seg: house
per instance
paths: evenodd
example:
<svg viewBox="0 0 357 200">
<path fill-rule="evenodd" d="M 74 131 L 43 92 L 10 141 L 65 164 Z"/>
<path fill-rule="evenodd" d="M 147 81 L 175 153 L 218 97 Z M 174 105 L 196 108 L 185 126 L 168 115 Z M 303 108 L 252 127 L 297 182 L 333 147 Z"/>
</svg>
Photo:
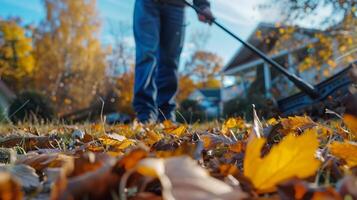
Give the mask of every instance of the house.
<svg viewBox="0 0 357 200">
<path fill-rule="evenodd" d="M 321 75 L 328 66 L 325 65 L 318 68 L 313 67 L 302 71 L 298 69 L 299 64 L 309 55 L 313 55 L 314 51 L 312 47 L 318 40 L 315 35 L 321 32 L 320 30 L 297 27 L 281 26 L 277 26 L 273 24 L 265 23 L 260 23 L 247 40 L 247 42 L 251 44 L 266 54 L 271 58 L 283 66 L 289 71 L 299 76 L 303 79 L 311 84 L 315 84 L 322 81 L 325 78 Z M 224 88 L 222 92 L 223 96 L 230 94 L 228 100 L 232 99 L 232 96 L 248 96 L 252 94 L 261 94 L 268 98 L 278 99 L 287 97 L 299 91 L 288 79 L 258 56 L 243 45 L 224 68 L 222 72 L 225 77 L 233 77 L 235 81 L 236 93 L 232 94 L 231 87 Z M 286 40 L 282 42 L 282 36 L 284 32 L 291 31 L 291 36 Z"/>
<path fill-rule="evenodd" d="M 214 118 L 220 116 L 221 108 L 221 91 L 218 87 L 217 89 L 198 89 L 191 93 L 188 99 L 192 100 L 197 101 L 199 105 L 204 111 L 207 117 L 211 117 Z"/>
<path fill-rule="evenodd" d="M 12 101 L 14 100 L 16 96 L 15 93 L 10 90 L 4 82 L 0 80 L 0 112 L 6 113 L 10 106 Z"/>
</svg>

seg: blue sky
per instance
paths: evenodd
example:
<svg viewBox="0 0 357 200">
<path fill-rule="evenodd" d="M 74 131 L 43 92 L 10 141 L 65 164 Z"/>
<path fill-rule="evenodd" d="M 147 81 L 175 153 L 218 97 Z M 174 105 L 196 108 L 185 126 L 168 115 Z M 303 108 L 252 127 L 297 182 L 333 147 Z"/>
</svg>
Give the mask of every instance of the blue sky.
<svg viewBox="0 0 357 200">
<path fill-rule="evenodd" d="M 271 21 L 277 17 L 270 14 L 266 14 L 259 12 L 257 6 L 266 0 L 211 0 L 213 12 L 219 21 L 226 25 L 243 38 L 247 38 L 261 20 L 267 21 Z M 206 30 L 211 34 L 205 49 L 216 53 L 222 57 L 225 63 L 230 59 L 240 46 L 240 44 L 214 26 L 210 27 L 209 26 L 198 22 L 195 13 L 187 8 L 188 15 L 187 20 L 187 34 L 185 48 L 183 54 L 183 61 L 188 58 L 194 46 L 190 41 L 192 33 L 198 30 Z M 97 7 L 101 18 L 103 22 L 101 38 L 103 43 L 110 43 L 110 24 L 123 23 L 129 27 L 132 25 L 132 16 L 135 0 L 97 0 Z M 0 0 L 0 17 L 5 18 L 11 16 L 18 16 L 22 18 L 25 23 L 31 23 L 38 24 L 44 18 L 45 14 L 44 8 L 41 0 Z M 131 27 L 125 36 L 129 42 L 133 44 Z"/>
</svg>

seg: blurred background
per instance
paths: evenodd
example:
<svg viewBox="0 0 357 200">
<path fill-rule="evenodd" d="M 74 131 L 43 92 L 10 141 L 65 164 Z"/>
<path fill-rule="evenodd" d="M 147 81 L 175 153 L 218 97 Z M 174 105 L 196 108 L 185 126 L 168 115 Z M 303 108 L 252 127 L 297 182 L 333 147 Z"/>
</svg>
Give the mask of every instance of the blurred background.
<svg viewBox="0 0 357 200">
<path fill-rule="evenodd" d="M 134 117 L 131 102 L 132 97 L 135 47 L 132 30 L 133 0 L 0 0 L 0 105 L 2 122 L 26 119 L 56 119 L 74 122 L 106 118 L 109 123 L 127 122 Z M 266 53 L 289 70 L 312 84 L 318 83 L 340 71 L 357 57 L 357 1 L 348 0 L 212 0 L 212 9 L 218 21 L 229 27 L 236 33 Z M 268 116 L 275 108 L 272 102 L 296 93 L 298 89 L 283 76 L 218 28 L 199 23 L 195 13 L 187 8 L 187 23 L 186 41 L 180 64 L 180 87 L 178 95 L 178 120 L 191 122 L 209 120 L 231 116 L 240 116 L 250 119 L 251 103 L 256 104 L 261 116 Z"/>
</svg>

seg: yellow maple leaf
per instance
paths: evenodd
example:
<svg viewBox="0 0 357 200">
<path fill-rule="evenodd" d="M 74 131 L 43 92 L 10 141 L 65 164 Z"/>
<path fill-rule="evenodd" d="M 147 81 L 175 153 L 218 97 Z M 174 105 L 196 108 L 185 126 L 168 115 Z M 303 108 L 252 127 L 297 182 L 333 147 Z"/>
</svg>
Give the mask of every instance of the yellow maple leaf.
<svg viewBox="0 0 357 200">
<path fill-rule="evenodd" d="M 333 143 L 329 145 L 330 150 L 333 155 L 346 161 L 346 162 L 349 167 L 353 167 L 357 166 L 357 145 L 356 143 L 348 142 L 340 143 L 342 142 L 333 142 Z"/>
<path fill-rule="evenodd" d="M 349 114 L 345 114 L 343 117 L 343 120 L 344 122 L 351 131 L 353 135 L 357 137 L 357 117 L 354 116 Z"/>
<path fill-rule="evenodd" d="M 150 146 L 151 146 L 161 140 L 164 137 L 161 134 L 156 132 L 152 130 L 148 130 L 146 133 L 145 143 Z"/>
<path fill-rule="evenodd" d="M 231 129 L 232 129 L 236 128 L 241 129 L 245 127 L 245 123 L 243 119 L 239 118 L 229 118 L 228 120 L 224 122 L 222 126 L 222 130 L 221 132 L 226 135 L 229 131 Z"/>
<path fill-rule="evenodd" d="M 162 124 L 166 130 L 167 129 L 170 128 L 175 127 L 175 125 L 171 122 L 173 121 L 167 120 L 166 120 L 162 122 Z"/>
<path fill-rule="evenodd" d="M 124 136 L 118 136 L 120 135 L 114 137 L 110 135 L 111 136 L 107 135 L 104 136 L 99 138 L 99 139 L 102 143 L 102 144 L 107 146 L 111 146 L 118 150 L 123 150 L 127 148 L 135 143 L 133 140 L 128 139 Z"/>
<path fill-rule="evenodd" d="M 274 118 L 270 118 L 267 122 L 268 125 L 273 126 L 279 123 L 279 121 L 278 120 Z"/>
<path fill-rule="evenodd" d="M 186 133 L 187 127 L 186 125 L 181 125 L 175 128 L 166 129 L 166 132 L 170 134 L 175 135 L 179 137 L 183 136 Z"/>
<path fill-rule="evenodd" d="M 272 147 L 270 153 L 261 159 L 261 150 L 267 139 L 261 138 L 255 138 L 248 144 L 244 161 L 244 175 L 251 180 L 253 184 L 259 193 L 272 192 L 276 190 L 276 185 L 293 177 L 304 178 L 308 177 L 314 174 L 321 163 L 315 158 L 315 153 L 318 148 L 319 142 L 318 142 L 316 130 L 308 130 L 302 135 L 297 137 L 292 134 L 287 135 L 280 143 Z"/>
<path fill-rule="evenodd" d="M 96 133 L 105 133 L 105 126 L 104 128 L 103 124 L 93 124 L 91 127 L 92 131 Z"/>
<path fill-rule="evenodd" d="M 227 120 L 224 124 L 225 127 L 230 128 L 235 128 L 237 124 L 237 120 L 235 118 L 231 118 Z"/>
</svg>

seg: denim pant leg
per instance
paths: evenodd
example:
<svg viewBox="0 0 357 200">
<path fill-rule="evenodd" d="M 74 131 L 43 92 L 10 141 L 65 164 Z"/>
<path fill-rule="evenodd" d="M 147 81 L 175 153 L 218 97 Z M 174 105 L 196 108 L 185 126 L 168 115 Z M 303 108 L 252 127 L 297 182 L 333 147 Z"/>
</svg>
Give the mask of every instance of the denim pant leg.
<svg viewBox="0 0 357 200">
<path fill-rule="evenodd" d="M 160 53 L 160 57 L 158 69 L 156 76 L 156 83 L 158 88 L 158 92 L 157 103 L 159 110 L 158 116 L 160 121 L 167 119 L 175 121 L 175 110 L 176 104 L 175 99 L 178 88 L 178 70 L 180 58 L 184 42 L 185 30 L 185 11 L 184 7 L 175 6 L 166 4 L 162 4 L 160 12 L 161 10 Z"/>
<path fill-rule="evenodd" d="M 159 61 L 158 60 L 160 35 L 160 4 L 151 0 L 136 0 L 134 14 L 134 35 L 136 46 L 136 60 L 135 73 L 134 96 L 133 105 L 139 121 L 146 122 L 157 119 L 157 106 L 156 102 L 157 92 L 157 88 L 155 82 L 155 77 Z"/>
</svg>

